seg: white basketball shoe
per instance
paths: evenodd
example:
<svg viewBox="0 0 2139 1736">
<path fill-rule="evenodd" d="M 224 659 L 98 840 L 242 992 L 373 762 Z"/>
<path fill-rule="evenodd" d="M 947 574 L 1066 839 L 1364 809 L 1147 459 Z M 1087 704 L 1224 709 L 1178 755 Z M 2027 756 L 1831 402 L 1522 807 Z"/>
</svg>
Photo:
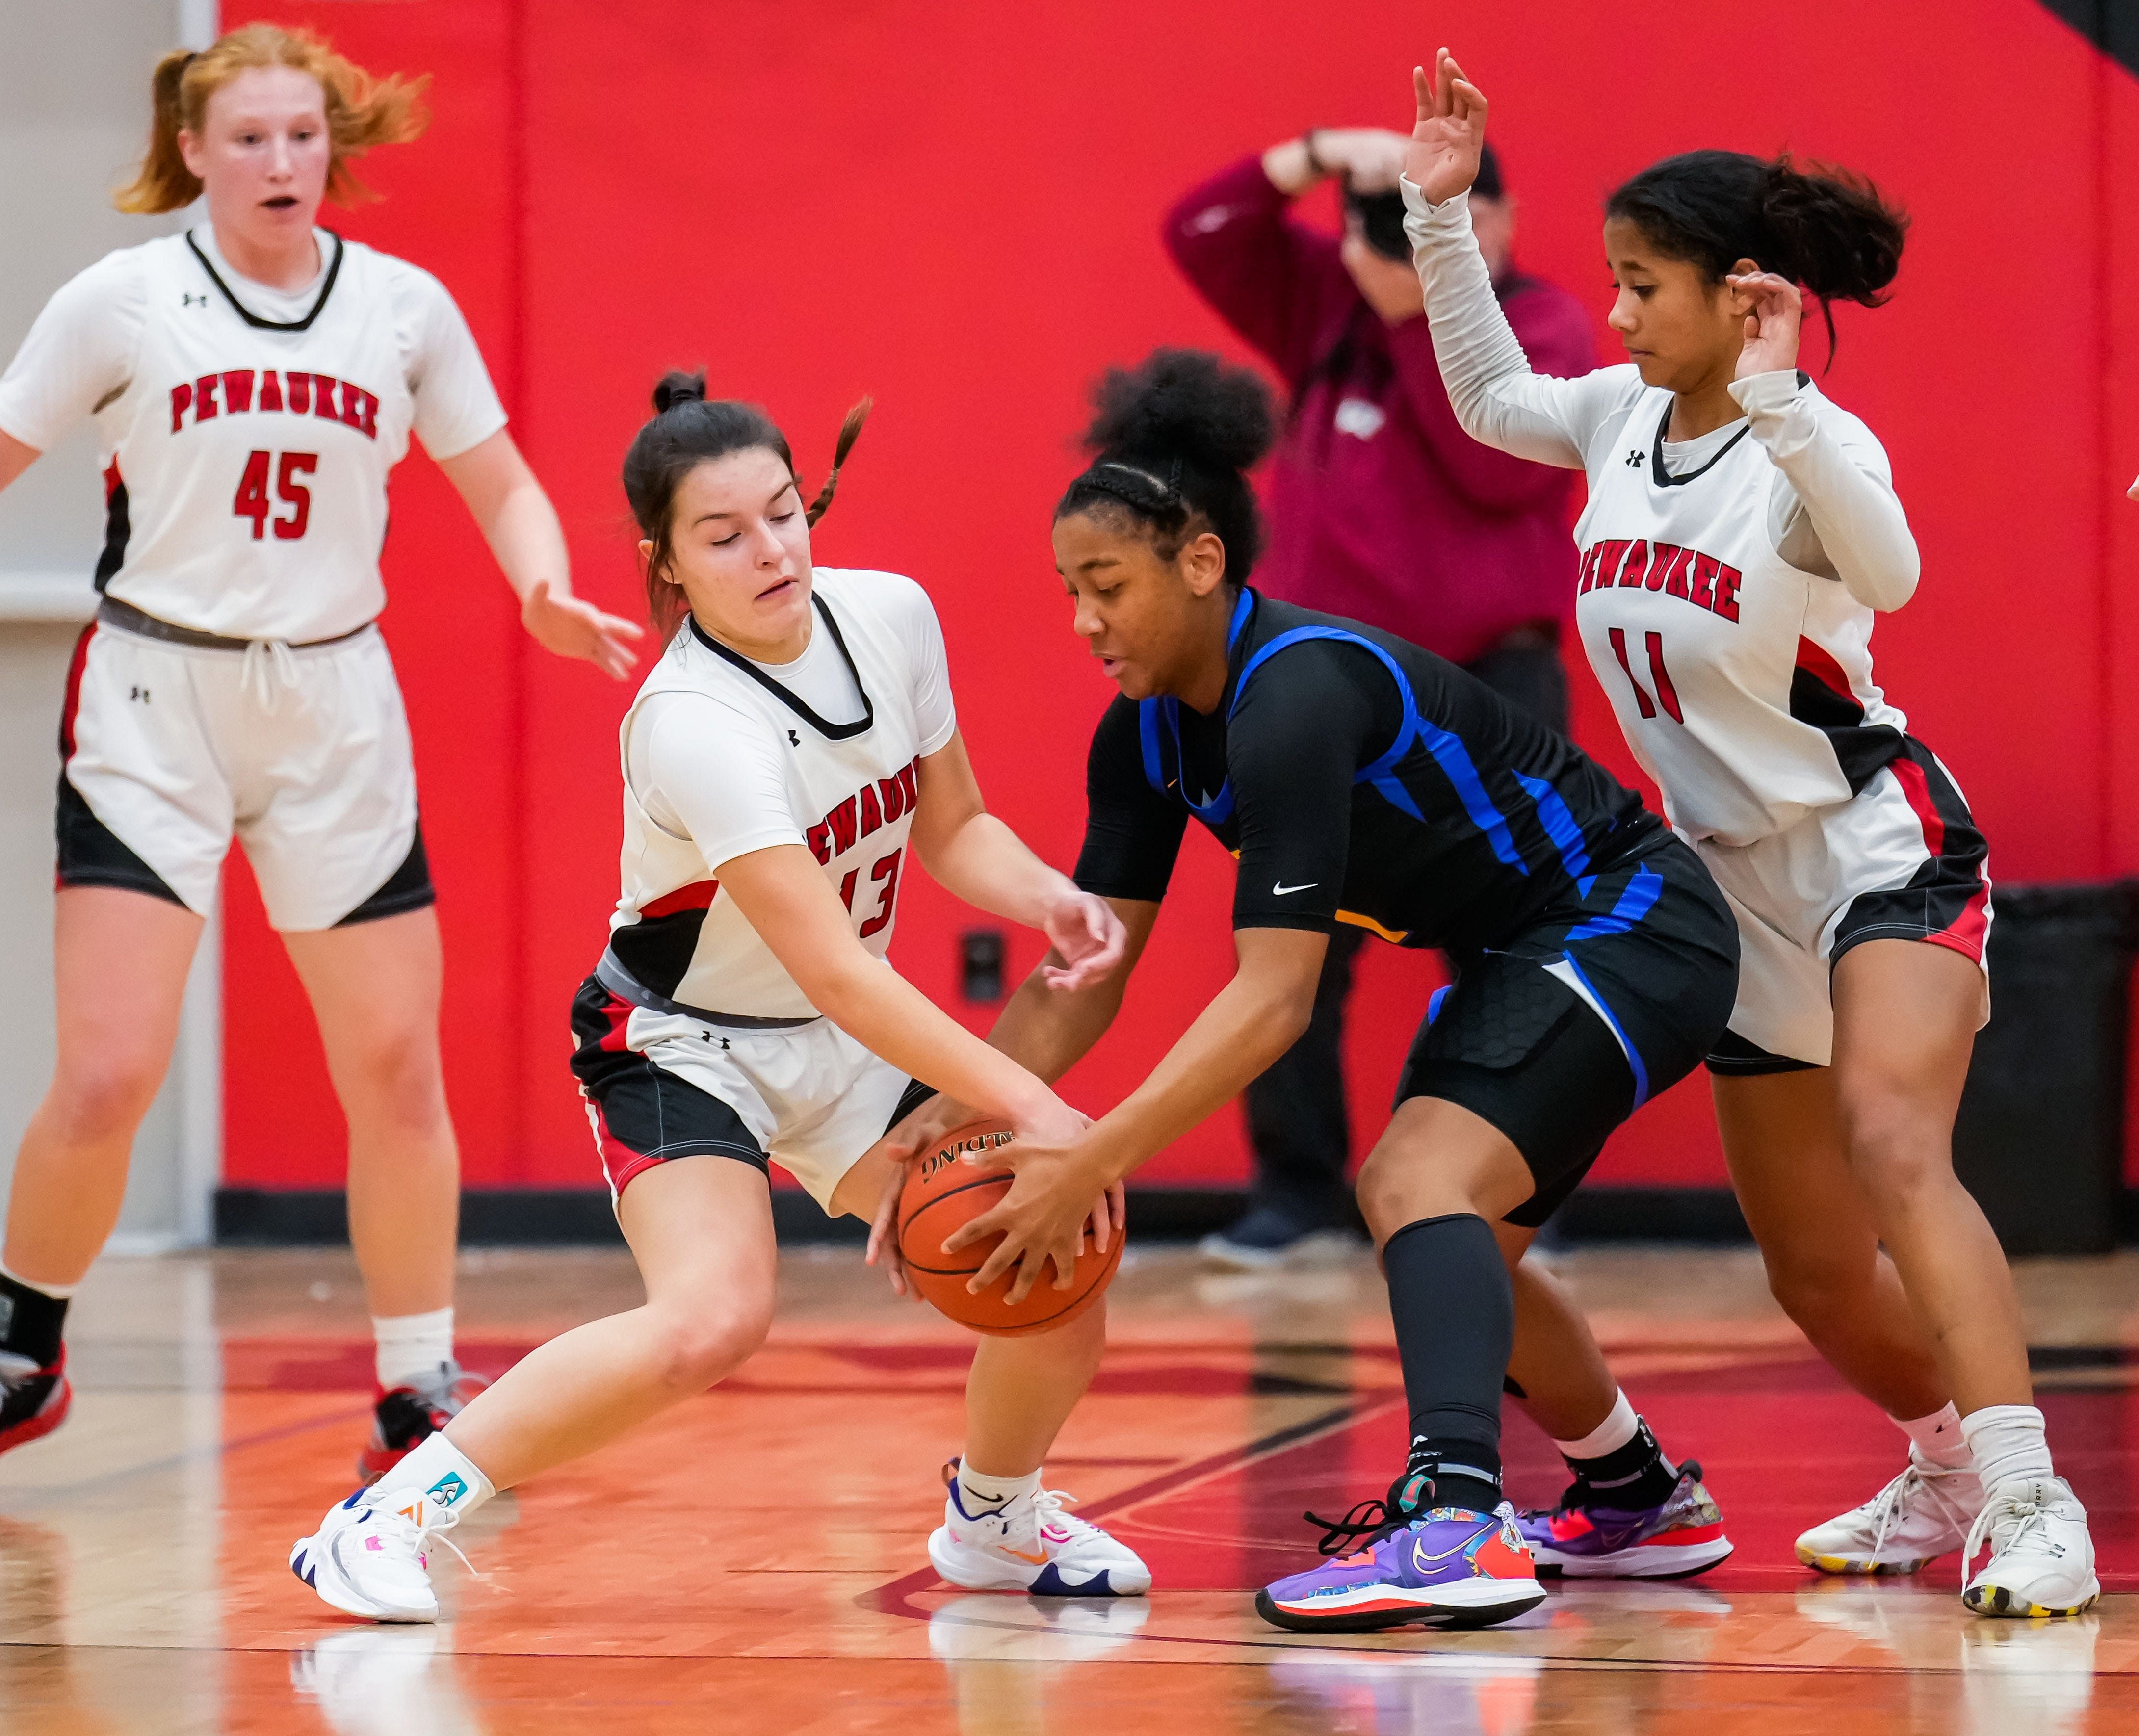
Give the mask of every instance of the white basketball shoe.
<svg viewBox="0 0 2139 1736">
<path fill-rule="evenodd" d="M 1965 1539 L 1964 1602 L 1980 1614 L 2015 1617 L 2071 1616 L 2085 1611 L 2101 1594 L 2086 1512 L 2064 1479 L 2053 1478 L 2006 1481 L 1991 1490 Z M 1986 1540 L 1990 1558 L 1980 1572 L 1967 1577 Z"/>
<path fill-rule="evenodd" d="M 328 1604 L 347 1613 L 380 1621 L 428 1622 L 438 1619 L 438 1603 L 428 1575 L 427 1543 L 434 1538 L 459 1553 L 440 1533 L 458 1522 L 458 1513 L 424 1494 L 402 1489 L 387 1494 L 367 1486 L 329 1510 L 316 1533 L 296 1543 L 289 1559 L 291 1571 Z"/>
<path fill-rule="evenodd" d="M 1040 1489 L 990 1507 L 976 1502 L 958 1484 L 955 1460 L 947 1469 L 947 1493 L 943 1524 L 932 1533 L 927 1544 L 931 1562 L 943 1579 L 968 1590 L 1022 1592 L 1041 1597 L 1120 1597 L 1143 1595 L 1152 1584 L 1149 1570 L 1137 1555 L 1101 1528 L 1065 1512 L 1074 1499 L 1061 1492 Z"/>
<path fill-rule="evenodd" d="M 1972 1465 L 1948 1469 L 1922 1455 L 1912 1445 L 1907 1467 L 1869 1501 L 1800 1535 L 1794 1548 L 1799 1562 L 1820 1572 L 1834 1574 L 1909 1574 L 1962 1545 L 1984 1504 L 1984 1494 Z"/>
</svg>

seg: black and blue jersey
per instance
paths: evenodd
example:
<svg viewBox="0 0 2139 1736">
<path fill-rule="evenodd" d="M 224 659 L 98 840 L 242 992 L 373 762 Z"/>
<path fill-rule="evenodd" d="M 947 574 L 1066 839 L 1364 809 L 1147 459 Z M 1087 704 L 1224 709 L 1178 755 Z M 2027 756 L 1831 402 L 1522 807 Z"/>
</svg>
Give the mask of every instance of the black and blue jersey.
<svg viewBox="0 0 2139 1736">
<path fill-rule="evenodd" d="M 1102 896 L 1155 901 L 1164 895 L 1187 818 L 1198 818 L 1239 860 L 1234 926 L 1331 929 L 1337 922 L 1357 923 L 1401 946 L 1443 947 L 1460 956 L 1528 940 L 1553 946 L 1632 927 L 1656 904 L 1662 880 L 1645 862 L 1671 835 L 1639 798 L 1559 735 L 1513 708 L 1456 665 L 1386 632 L 1242 591 L 1231 619 L 1229 679 L 1217 710 L 1207 717 L 1170 698 L 1114 702 L 1094 735 L 1088 766 L 1089 830 L 1075 878 Z"/>
</svg>

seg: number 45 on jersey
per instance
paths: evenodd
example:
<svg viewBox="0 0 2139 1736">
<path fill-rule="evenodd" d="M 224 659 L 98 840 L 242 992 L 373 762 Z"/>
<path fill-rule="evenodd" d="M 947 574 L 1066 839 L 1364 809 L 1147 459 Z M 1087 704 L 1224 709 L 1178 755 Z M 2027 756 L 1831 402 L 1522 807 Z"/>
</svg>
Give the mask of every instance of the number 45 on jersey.
<svg viewBox="0 0 2139 1736">
<path fill-rule="evenodd" d="M 307 452 L 286 452 L 278 456 L 257 449 L 250 454 L 233 501 L 233 516 L 252 521 L 252 540 L 262 540 L 272 523 L 275 537 L 287 540 L 303 538 L 308 527 L 311 492 L 301 479 L 316 472 L 319 454 Z M 278 515 L 269 493 L 271 474 L 277 497 L 291 509 L 286 516 Z"/>
</svg>

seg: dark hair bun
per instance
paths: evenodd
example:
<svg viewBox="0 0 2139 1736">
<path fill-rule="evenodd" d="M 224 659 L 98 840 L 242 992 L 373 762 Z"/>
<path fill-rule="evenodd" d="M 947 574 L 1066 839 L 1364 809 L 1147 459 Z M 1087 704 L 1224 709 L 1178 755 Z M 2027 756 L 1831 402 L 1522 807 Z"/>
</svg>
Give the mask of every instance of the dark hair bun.
<svg viewBox="0 0 2139 1736">
<path fill-rule="evenodd" d="M 656 413 L 664 413 L 678 403 L 705 400 L 707 397 L 707 376 L 702 370 L 694 373 L 675 370 L 664 375 L 653 389 L 652 400 Z"/>
<path fill-rule="evenodd" d="M 1150 458 L 1177 457 L 1205 472 L 1237 472 L 1249 469 L 1269 451 L 1275 436 L 1275 418 L 1270 392 L 1258 375 L 1245 367 L 1231 366 L 1209 353 L 1182 349 L 1160 349 L 1134 369 L 1111 369 L 1093 390 L 1095 416 L 1084 434 L 1084 444 L 1095 452 L 1133 455 Z"/>
<path fill-rule="evenodd" d="M 1814 294 L 1826 299 L 1847 299 L 1877 306 L 1898 272 L 1907 223 L 1906 214 L 1886 203 L 1870 179 L 1844 169 L 1820 164 L 1799 169 L 1787 154 L 1764 168 L 1761 206 L 1779 268 L 1794 276 Z"/>
</svg>

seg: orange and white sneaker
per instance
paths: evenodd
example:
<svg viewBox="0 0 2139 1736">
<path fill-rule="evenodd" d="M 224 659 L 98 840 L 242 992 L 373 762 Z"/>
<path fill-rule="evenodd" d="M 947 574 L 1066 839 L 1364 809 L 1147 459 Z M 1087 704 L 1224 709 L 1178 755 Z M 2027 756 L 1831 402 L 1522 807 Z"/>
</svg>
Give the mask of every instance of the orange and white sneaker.
<svg viewBox="0 0 2139 1736">
<path fill-rule="evenodd" d="M 456 1362 L 440 1362 L 436 1376 L 390 1390 L 376 1388 L 371 1436 L 359 1456 L 358 1469 L 362 1483 L 372 1484 L 430 1435 L 442 1430 L 488 1383 L 483 1377 L 467 1372 Z"/>
<path fill-rule="evenodd" d="M 927 1545 L 932 1563 L 945 1581 L 968 1590 L 1021 1592 L 1032 1596 L 1086 1597 L 1140 1596 L 1149 1591 L 1152 1574 L 1138 1556 L 1101 1528 L 1066 1513 L 1074 1498 L 1043 1487 L 994 1503 L 981 1502 L 960 1485 L 955 1459 L 946 1468 L 947 1495 L 944 1523 L 932 1533 Z"/>
<path fill-rule="evenodd" d="M 403 1489 L 389 1493 L 364 1486 L 327 1511 L 316 1532 L 293 1544 L 289 1562 L 292 1572 L 331 1607 L 379 1622 L 429 1622 L 438 1619 L 438 1603 L 428 1576 L 428 1545 L 434 1540 L 460 1553 L 441 1533 L 458 1522 L 455 1504 L 465 1493 L 465 1484 L 450 1478 L 439 1489 L 422 1492 Z"/>
</svg>

